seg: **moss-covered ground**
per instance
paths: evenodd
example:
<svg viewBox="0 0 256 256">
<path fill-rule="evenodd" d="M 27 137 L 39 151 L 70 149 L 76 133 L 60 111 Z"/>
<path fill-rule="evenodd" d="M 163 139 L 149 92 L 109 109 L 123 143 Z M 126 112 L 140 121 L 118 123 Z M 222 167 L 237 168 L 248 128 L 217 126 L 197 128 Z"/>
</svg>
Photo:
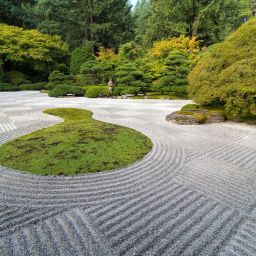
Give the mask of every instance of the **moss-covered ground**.
<svg viewBox="0 0 256 256">
<path fill-rule="evenodd" d="M 124 127 L 106 123 L 94 120 L 90 111 L 78 109 L 59 108 L 46 110 L 45 113 L 58 116 L 64 119 L 64 122 L 29 134 L 9 142 L 0 147 L 0 165 L 23 171 L 44 175 L 72 175 L 84 173 L 91 173 L 118 168 L 128 165 L 142 158 L 151 150 L 152 146 L 151 140 L 137 131 Z"/>
</svg>

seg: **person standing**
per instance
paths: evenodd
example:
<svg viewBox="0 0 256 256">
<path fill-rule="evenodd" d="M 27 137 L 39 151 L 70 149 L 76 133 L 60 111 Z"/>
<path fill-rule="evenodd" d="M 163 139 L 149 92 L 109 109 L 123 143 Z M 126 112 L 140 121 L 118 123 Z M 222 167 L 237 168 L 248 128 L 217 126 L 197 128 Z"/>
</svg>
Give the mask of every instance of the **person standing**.
<svg viewBox="0 0 256 256">
<path fill-rule="evenodd" d="M 114 84 L 112 79 L 111 77 L 108 83 L 108 86 L 111 97 L 113 97 L 113 88 Z"/>
</svg>

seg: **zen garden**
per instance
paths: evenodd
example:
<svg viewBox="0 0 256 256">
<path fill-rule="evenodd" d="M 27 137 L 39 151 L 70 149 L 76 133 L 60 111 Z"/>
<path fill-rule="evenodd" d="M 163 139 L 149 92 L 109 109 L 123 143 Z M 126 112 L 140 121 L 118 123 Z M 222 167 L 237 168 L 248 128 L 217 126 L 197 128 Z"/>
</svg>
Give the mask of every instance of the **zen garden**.
<svg viewBox="0 0 256 256">
<path fill-rule="evenodd" d="M 163 256 L 256 256 L 256 0 L 55 0 L 0 0 L 0 252 L 0 256 Z"/>
</svg>

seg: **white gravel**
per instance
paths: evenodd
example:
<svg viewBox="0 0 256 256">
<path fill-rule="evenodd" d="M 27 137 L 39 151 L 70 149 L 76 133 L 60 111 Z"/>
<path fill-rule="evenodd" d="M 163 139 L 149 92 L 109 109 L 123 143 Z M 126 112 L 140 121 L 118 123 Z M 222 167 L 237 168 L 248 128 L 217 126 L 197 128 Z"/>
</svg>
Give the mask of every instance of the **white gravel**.
<svg viewBox="0 0 256 256">
<path fill-rule="evenodd" d="M 154 145 L 152 150 L 144 159 L 125 168 L 113 171 L 73 177 L 36 176 L 28 173 L 11 170 L 0 166 L 0 255 L 43 255 L 78 255 L 103 255 L 164 255 L 168 256 L 189 255 L 201 256 L 216 255 L 256 255 L 256 127 L 230 123 L 195 126 L 179 126 L 165 121 L 165 116 L 171 112 L 179 109 L 190 101 L 130 100 L 71 98 L 56 99 L 37 92 L 0 93 L 0 144 L 36 130 L 61 122 L 60 118 L 41 113 L 45 108 L 70 107 L 92 110 L 96 119 L 133 128 L 143 133 L 152 139 Z"/>
</svg>

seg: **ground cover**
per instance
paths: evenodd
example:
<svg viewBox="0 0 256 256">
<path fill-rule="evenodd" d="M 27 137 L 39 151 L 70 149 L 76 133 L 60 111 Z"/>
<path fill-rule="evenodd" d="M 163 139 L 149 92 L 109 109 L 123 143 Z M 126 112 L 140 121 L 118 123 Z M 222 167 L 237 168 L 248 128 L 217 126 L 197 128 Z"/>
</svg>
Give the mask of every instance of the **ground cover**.
<svg viewBox="0 0 256 256">
<path fill-rule="evenodd" d="M 152 144 L 149 138 L 134 130 L 124 127 L 106 123 L 94 120 L 90 111 L 78 109 L 58 108 L 60 109 L 47 109 L 45 113 L 58 116 L 64 119 L 64 122 L 29 134 L 9 142 L 0 147 L 0 165 L 23 171 L 31 172 L 36 174 L 49 175 L 73 175 L 83 173 L 90 173 L 118 168 L 128 165 L 142 158 L 151 150 Z"/>
</svg>

